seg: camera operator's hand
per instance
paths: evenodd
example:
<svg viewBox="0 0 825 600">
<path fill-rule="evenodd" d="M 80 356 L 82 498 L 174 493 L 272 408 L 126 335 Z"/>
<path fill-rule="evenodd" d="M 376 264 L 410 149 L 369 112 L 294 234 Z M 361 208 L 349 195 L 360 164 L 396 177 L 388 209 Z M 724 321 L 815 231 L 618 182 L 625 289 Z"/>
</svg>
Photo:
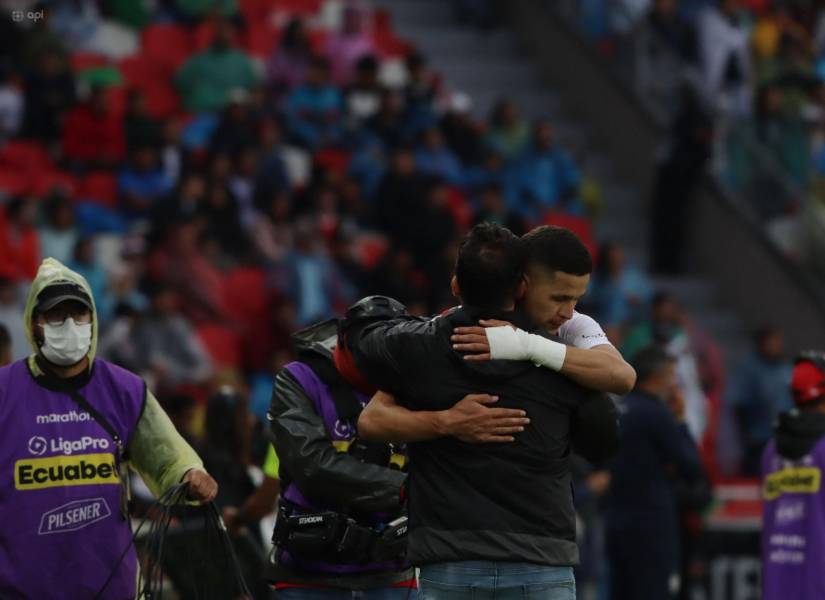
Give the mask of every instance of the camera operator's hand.
<svg viewBox="0 0 825 600">
<path fill-rule="evenodd" d="M 186 472 L 183 481 L 188 483 L 189 487 L 187 495 L 190 499 L 205 503 L 213 501 L 217 495 L 218 491 L 218 484 L 211 476 L 201 469 L 193 468 Z"/>
<path fill-rule="evenodd" d="M 496 408 L 488 406 L 498 402 L 498 397 L 485 394 L 469 394 L 451 408 L 442 412 L 441 419 L 444 434 L 456 437 L 462 441 L 471 443 L 510 442 L 514 441 L 513 434 L 521 432 L 530 421 L 526 416 L 525 411 L 518 409 Z"/>
</svg>

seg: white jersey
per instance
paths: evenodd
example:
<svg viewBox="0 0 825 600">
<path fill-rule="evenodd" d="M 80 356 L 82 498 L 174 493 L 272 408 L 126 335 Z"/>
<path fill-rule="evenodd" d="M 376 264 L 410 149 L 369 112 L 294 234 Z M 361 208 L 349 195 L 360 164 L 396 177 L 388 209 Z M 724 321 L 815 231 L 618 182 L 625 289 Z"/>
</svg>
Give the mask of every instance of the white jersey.
<svg viewBox="0 0 825 600">
<path fill-rule="evenodd" d="M 559 329 L 558 336 L 562 341 L 568 345 L 583 349 L 589 349 L 595 346 L 606 344 L 611 344 L 607 336 L 597 321 L 587 315 L 574 311 L 573 317 L 562 325 Z"/>
</svg>

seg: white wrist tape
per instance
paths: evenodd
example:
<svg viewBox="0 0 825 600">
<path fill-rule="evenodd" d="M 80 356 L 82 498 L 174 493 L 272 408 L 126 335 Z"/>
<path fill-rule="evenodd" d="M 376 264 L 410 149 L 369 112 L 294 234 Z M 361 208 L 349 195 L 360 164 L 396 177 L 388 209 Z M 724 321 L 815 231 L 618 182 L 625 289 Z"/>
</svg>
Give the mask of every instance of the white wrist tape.
<svg viewBox="0 0 825 600">
<path fill-rule="evenodd" d="M 566 345 L 517 329 L 513 329 L 508 326 L 486 328 L 485 332 L 490 346 L 490 354 L 492 359 L 518 360 L 528 360 L 556 371 L 561 370 L 566 356 Z"/>
<path fill-rule="evenodd" d="M 528 333 L 519 329 L 514 329 L 509 326 L 499 326 L 484 329 L 486 334 L 490 348 L 491 359 L 518 360 L 528 360 Z"/>
</svg>

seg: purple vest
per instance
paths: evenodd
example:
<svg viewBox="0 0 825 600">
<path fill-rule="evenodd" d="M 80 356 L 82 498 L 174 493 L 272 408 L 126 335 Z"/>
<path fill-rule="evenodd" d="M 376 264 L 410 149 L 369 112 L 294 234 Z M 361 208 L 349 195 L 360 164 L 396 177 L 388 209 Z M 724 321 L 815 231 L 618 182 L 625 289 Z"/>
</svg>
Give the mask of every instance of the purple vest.
<svg viewBox="0 0 825 600">
<path fill-rule="evenodd" d="M 118 557 L 132 543 L 128 522 L 121 513 L 121 482 L 117 467 L 117 449 L 109 434 L 65 393 L 48 390 L 37 383 L 29 371 L 25 359 L 0 369 L 0 579 L 0 599 L 65 598 L 94 598 L 116 566 Z M 140 378 L 107 362 L 95 359 L 91 379 L 79 392 L 110 423 L 127 447 L 136 427 L 145 399 L 145 386 Z M 136 555 L 132 544 L 100 600 L 132 600 L 136 592 Z"/>
<path fill-rule="evenodd" d="M 762 539 L 762 552 L 764 600 L 817 600 L 825 598 L 825 492 L 822 476 L 825 465 L 825 439 L 821 439 L 814 447 L 811 452 L 800 459 L 791 461 L 778 454 L 773 440 L 767 445 L 762 461 L 764 507 Z"/>
<path fill-rule="evenodd" d="M 346 446 L 356 438 L 357 432 L 356 423 L 349 420 L 339 419 L 335 403 L 328 387 L 307 364 L 299 362 L 292 362 L 285 367 L 301 386 L 312 400 L 317 414 L 322 417 L 328 436 L 339 451 L 346 452 Z M 378 571 L 401 570 L 409 567 L 404 560 L 359 565 L 337 564 L 306 560 L 292 556 L 284 550 L 280 558 L 281 563 L 285 566 L 298 568 L 303 571 L 319 573 L 344 575 Z M 319 505 L 305 496 L 294 483 L 290 483 L 283 493 L 283 497 L 295 506 L 299 512 L 316 512 L 322 510 L 334 510 L 339 507 Z M 368 402 L 369 397 L 353 389 L 356 398 L 363 408 Z M 383 515 L 376 515 L 372 518 L 374 526 L 385 521 Z"/>
</svg>

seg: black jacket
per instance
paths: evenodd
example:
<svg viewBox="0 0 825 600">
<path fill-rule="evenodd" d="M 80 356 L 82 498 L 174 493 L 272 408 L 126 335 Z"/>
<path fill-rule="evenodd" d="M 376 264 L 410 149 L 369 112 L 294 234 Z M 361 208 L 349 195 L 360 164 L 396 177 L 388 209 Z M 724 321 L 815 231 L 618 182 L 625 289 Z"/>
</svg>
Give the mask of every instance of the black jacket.
<svg viewBox="0 0 825 600">
<path fill-rule="evenodd" d="M 382 389 L 394 393 L 400 403 L 412 409 L 440 410 L 449 408 L 468 393 L 488 393 L 500 396 L 497 406 L 524 408 L 532 422 L 511 444 L 468 444 L 451 437 L 410 445 L 410 475 L 408 485 L 410 520 L 410 558 L 414 565 L 472 559 L 535 563 L 550 565 L 572 565 L 578 561 L 570 471 L 571 422 L 577 409 L 588 401 L 602 402 L 604 412 L 613 409 L 610 399 L 590 392 L 558 374 L 524 361 L 466 361 L 453 349 L 449 338 L 455 326 L 476 324 L 479 318 L 504 318 L 529 329 L 523 318 L 513 313 L 488 314 L 462 307 L 433 320 L 403 319 L 373 323 L 350 334 L 350 343 L 360 370 Z M 617 434 L 615 412 L 605 446 L 615 446 Z"/>
<path fill-rule="evenodd" d="M 617 456 L 610 464 L 611 486 L 607 501 L 607 520 L 609 529 L 629 532 L 650 531 L 661 544 L 662 551 L 675 552 L 678 539 L 677 482 L 692 484 L 699 481 L 703 475 L 698 449 L 685 425 L 678 422 L 668 407 L 657 397 L 637 390 L 625 397 L 620 404 L 620 420 L 623 436 L 622 446 Z"/>
<path fill-rule="evenodd" d="M 306 391 L 287 369 L 282 369 L 276 377 L 269 414 L 271 430 L 274 435 L 274 446 L 280 461 L 280 474 L 283 487 L 293 482 L 308 499 L 320 506 L 328 508 L 332 507 L 354 514 L 379 512 L 396 515 L 401 513 L 401 489 L 406 479 L 406 474 L 391 468 L 363 462 L 351 454 L 336 451 L 312 399 Z M 411 570 L 373 572 L 364 574 L 341 575 L 297 572 L 279 564 L 276 552 L 272 557 L 265 576 L 270 581 L 323 585 L 349 589 L 369 589 L 388 585 L 410 579 L 413 575 Z M 334 371 L 329 346 L 315 342 L 299 348 L 299 357 L 323 361 Z M 316 375 L 330 385 L 334 384 L 316 370 Z"/>
<path fill-rule="evenodd" d="M 825 413 L 807 412 L 792 410 L 780 415 L 775 430 L 775 436 L 777 452 L 782 456 L 791 460 L 797 460 L 808 454 L 825 434 Z"/>
</svg>

